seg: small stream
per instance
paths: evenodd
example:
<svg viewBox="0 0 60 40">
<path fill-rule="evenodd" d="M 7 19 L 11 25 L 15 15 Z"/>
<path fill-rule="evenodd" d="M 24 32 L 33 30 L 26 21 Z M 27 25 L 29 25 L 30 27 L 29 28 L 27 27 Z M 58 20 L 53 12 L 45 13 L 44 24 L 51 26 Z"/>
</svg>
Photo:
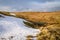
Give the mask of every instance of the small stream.
<svg viewBox="0 0 60 40">
<path fill-rule="evenodd" d="M 26 36 L 30 35 L 35 36 L 36 36 L 36 34 L 40 32 L 39 29 L 37 29 L 26 27 L 24 23 L 23 22 L 23 21 L 27 21 L 26 20 L 18 18 L 6 16 L 2 15 L 5 17 L 3 18 L 4 17 L 0 17 L 0 40 L 3 40 L 1 39 L 6 40 L 26 40 Z M 36 40 L 36 38 L 35 38 L 32 40 Z M 11 36 L 12 36 L 12 37 L 11 38 Z"/>
</svg>

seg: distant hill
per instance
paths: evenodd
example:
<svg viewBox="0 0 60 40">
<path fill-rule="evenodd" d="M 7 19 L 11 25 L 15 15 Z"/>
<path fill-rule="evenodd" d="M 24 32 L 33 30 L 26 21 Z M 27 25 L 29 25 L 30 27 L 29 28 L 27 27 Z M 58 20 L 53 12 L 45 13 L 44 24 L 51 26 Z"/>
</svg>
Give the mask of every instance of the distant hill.
<svg viewBox="0 0 60 40">
<path fill-rule="evenodd" d="M 3 14 L 8 16 L 14 16 L 14 17 L 22 18 L 28 20 L 28 21 L 40 22 L 40 21 L 43 21 L 43 22 L 49 22 L 49 23 L 56 22 L 56 20 L 60 19 L 60 11 L 56 11 L 56 12 L 4 12 L 2 11 L 2 12 L 0 12 L 0 14 Z M 55 20 L 55 19 L 57 19 Z"/>
</svg>

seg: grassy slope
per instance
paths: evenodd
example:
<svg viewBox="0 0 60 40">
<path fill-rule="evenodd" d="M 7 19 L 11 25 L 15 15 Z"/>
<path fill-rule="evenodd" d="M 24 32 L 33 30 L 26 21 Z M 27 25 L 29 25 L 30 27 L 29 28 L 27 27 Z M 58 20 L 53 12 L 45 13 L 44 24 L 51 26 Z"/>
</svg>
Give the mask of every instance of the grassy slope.
<svg viewBox="0 0 60 40">
<path fill-rule="evenodd" d="M 55 22 L 56 20 L 54 19 L 58 19 L 60 16 L 60 12 L 15 12 L 16 16 L 23 18 L 30 21 L 38 22 L 42 21 L 49 22 Z"/>
<path fill-rule="evenodd" d="M 54 18 L 57 19 L 60 17 L 60 11 L 56 12 L 12 12 L 16 14 L 16 17 L 18 17 L 26 19 L 26 20 L 38 22 L 43 21 L 50 22 L 54 22 L 55 21 Z M 11 16 L 9 12 L 2 12 L 2 14 L 6 15 Z"/>
<path fill-rule="evenodd" d="M 16 14 L 16 16 L 14 17 L 23 18 L 29 21 L 37 22 L 41 22 L 54 23 L 59 23 L 59 24 L 48 25 L 45 27 L 41 27 L 39 28 L 41 31 L 42 32 L 37 35 L 37 40 L 60 40 L 60 15 L 60 11 L 56 11 L 58 12 L 12 12 Z M 2 14 L 10 16 L 13 16 L 9 14 L 11 13 L 7 12 L 3 12 Z"/>
</svg>

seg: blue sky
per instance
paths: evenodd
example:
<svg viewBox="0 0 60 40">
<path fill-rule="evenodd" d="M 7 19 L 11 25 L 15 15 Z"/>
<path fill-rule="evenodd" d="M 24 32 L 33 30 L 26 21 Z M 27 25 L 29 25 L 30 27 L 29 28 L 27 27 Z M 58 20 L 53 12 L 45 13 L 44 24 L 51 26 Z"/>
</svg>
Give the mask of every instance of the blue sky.
<svg viewBox="0 0 60 40">
<path fill-rule="evenodd" d="M 60 0 L 0 0 L 0 11 L 53 11 L 60 10 Z"/>
</svg>

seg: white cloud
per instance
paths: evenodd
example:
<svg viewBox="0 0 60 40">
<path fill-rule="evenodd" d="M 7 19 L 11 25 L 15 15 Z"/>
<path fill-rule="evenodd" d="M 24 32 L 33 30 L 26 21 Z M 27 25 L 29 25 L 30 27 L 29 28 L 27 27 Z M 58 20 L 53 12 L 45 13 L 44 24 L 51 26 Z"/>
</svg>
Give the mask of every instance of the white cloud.
<svg viewBox="0 0 60 40">
<path fill-rule="evenodd" d="M 10 11 L 11 13 L 12 11 L 55 11 L 55 10 L 59 10 L 60 8 L 58 9 L 58 7 L 60 7 L 60 1 L 59 0 L 57 1 L 57 0 L 54 0 L 54 1 L 45 1 L 46 2 L 30 1 L 30 2 L 27 2 L 26 3 L 24 2 L 24 3 L 22 3 L 18 6 L 15 5 L 13 8 L 12 6 L 0 6 L 0 9 L 1 11 Z M 15 6 L 16 6 L 16 7 Z M 15 7 L 15 8 L 14 7 Z"/>
<path fill-rule="evenodd" d="M 57 8 L 60 7 L 60 1 L 51 1 L 51 2 L 47 1 L 43 3 L 37 2 L 36 1 L 31 2 L 28 4 L 29 6 L 28 5 L 29 9 L 25 9 L 28 10 L 31 9 L 32 11 L 54 11 L 54 8 L 55 10 L 59 10 Z M 56 8 L 56 9 L 55 8 Z"/>
<path fill-rule="evenodd" d="M 9 6 L 0 6 L 0 11 L 9 11 L 10 12 L 17 11 L 17 9 L 15 9 Z"/>
<path fill-rule="evenodd" d="M 6 11 L 10 9 L 10 7 L 6 6 L 0 6 L 0 10 L 2 11 Z"/>
</svg>

